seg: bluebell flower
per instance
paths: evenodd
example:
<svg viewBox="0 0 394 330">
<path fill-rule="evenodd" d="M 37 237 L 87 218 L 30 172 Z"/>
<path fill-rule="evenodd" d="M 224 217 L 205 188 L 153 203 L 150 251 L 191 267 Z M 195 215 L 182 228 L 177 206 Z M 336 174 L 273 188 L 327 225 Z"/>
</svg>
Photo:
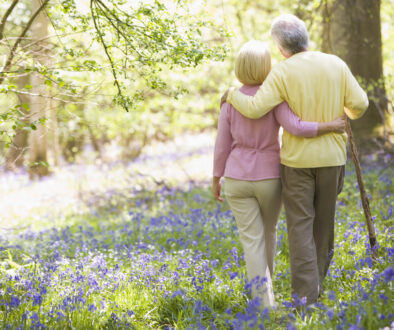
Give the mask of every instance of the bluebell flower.
<svg viewBox="0 0 394 330">
<path fill-rule="evenodd" d="M 21 318 L 22 321 L 25 321 L 29 315 L 31 313 L 28 311 L 24 311 L 26 312 L 22 313 Z"/>
<path fill-rule="evenodd" d="M 324 311 L 328 309 L 327 306 L 320 302 L 317 302 L 312 305 L 313 306 L 320 309 Z M 307 307 L 308 312 L 311 309 L 313 308 Z"/>
<path fill-rule="evenodd" d="M 57 317 L 56 320 L 59 321 L 60 319 L 64 319 L 65 318 L 65 314 L 62 314 L 64 313 L 57 311 L 59 312 L 56 312 Z"/>
<path fill-rule="evenodd" d="M 387 283 L 394 280 L 394 267 L 389 267 L 385 269 L 382 273 L 382 274 L 384 277 L 386 283 Z"/>
<path fill-rule="evenodd" d="M 328 311 L 327 309 L 327 315 L 330 320 L 332 320 L 334 316 L 334 312 L 333 309 L 329 309 Z"/>
<path fill-rule="evenodd" d="M 184 291 L 180 289 L 181 290 L 178 290 L 174 291 L 172 295 L 171 294 L 171 298 L 175 298 L 175 297 L 184 295 Z"/>
<path fill-rule="evenodd" d="M 383 301 L 384 300 L 385 303 L 389 302 L 388 301 L 388 297 L 383 294 L 379 294 L 379 299 L 380 297 Z"/>
<path fill-rule="evenodd" d="M 267 307 L 263 309 L 261 313 L 261 317 L 264 319 L 270 319 L 270 312 L 269 307 L 268 309 Z M 260 303 L 261 305 L 261 302 Z"/>
<path fill-rule="evenodd" d="M 230 279 L 231 280 L 232 280 L 238 276 L 238 272 L 231 272 L 229 273 Z"/>
<path fill-rule="evenodd" d="M 90 304 L 88 308 L 89 312 L 92 312 L 97 310 L 97 307 L 95 305 L 91 304 Z"/>
<path fill-rule="evenodd" d="M 218 329 L 216 325 L 212 319 L 210 323 L 210 328 L 215 330 L 219 330 Z"/>
<path fill-rule="evenodd" d="M 38 322 L 39 321 L 39 317 L 37 313 L 35 312 L 34 311 L 30 317 L 31 320 Z"/>
<path fill-rule="evenodd" d="M 306 306 L 307 298 L 305 297 L 298 298 L 297 292 L 296 294 L 295 292 L 292 296 L 294 306 L 296 307 L 301 306 Z"/>
<path fill-rule="evenodd" d="M 197 300 L 194 305 L 194 311 L 198 314 L 200 314 L 202 310 L 202 301 L 198 300 Z"/>
<path fill-rule="evenodd" d="M 297 329 L 293 323 L 289 322 L 286 327 L 286 330 L 297 330 Z"/>
<path fill-rule="evenodd" d="M 36 293 L 35 293 L 33 297 L 33 306 L 40 305 L 42 304 L 42 296 L 40 294 Z"/>
<path fill-rule="evenodd" d="M 336 300 L 336 296 L 334 291 L 332 290 L 330 290 L 328 296 L 329 299 L 334 301 Z"/>
<path fill-rule="evenodd" d="M 247 322 L 249 319 L 248 315 L 240 312 L 238 312 L 235 316 L 237 319 L 243 322 Z"/>
<path fill-rule="evenodd" d="M 10 301 L 9 306 L 13 308 L 17 308 L 20 304 L 20 300 L 19 297 L 15 296 L 11 296 L 11 297 Z"/>
<path fill-rule="evenodd" d="M 239 267 L 239 261 L 238 252 L 236 247 L 235 247 L 231 249 L 230 252 L 237 267 Z"/>
</svg>

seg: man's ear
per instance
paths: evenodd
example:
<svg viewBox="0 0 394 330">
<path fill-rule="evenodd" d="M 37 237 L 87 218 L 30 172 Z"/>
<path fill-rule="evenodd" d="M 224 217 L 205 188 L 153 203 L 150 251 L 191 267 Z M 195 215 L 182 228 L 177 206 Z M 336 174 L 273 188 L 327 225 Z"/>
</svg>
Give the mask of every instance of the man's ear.
<svg viewBox="0 0 394 330">
<path fill-rule="evenodd" d="M 288 58 L 291 56 L 289 55 L 278 45 L 278 48 L 280 52 L 282 55 L 283 56 L 286 58 Z"/>
</svg>

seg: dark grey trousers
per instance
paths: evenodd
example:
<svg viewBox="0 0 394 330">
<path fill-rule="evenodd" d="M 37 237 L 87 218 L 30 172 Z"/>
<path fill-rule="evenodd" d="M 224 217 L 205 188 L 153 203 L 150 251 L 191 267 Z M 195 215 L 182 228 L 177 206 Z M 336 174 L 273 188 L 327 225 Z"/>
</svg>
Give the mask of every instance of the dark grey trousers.
<svg viewBox="0 0 394 330">
<path fill-rule="evenodd" d="M 337 196 L 343 188 L 345 166 L 341 166 L 314 168 L 293 168 L 281 164 L 282 194 L 286 215 L 289 245 L 292 290 L 299 298 L 307 297 L 307 305 L 316 302 L 333 256 L 334 248 L 334 223 L 336 202 Z"/>
</svg>

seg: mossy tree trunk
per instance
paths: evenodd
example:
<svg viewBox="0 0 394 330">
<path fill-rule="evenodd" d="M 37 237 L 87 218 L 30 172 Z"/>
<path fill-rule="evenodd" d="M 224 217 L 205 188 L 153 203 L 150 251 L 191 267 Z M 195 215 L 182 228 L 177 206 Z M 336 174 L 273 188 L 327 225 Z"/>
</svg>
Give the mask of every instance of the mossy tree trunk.
<svg viewBox="0 0 394 330">
<path fill-rule="evenodd" d="M 380 0 L 325 0 L 322 7 L 323 25 L 323 41 L 322 48 L 324 52 L 336 54 L 346 62 L 363 87 L 368 93 L 370 104 L 368 109 L 362 118 L 352 121 L 351 125 L 356 139 L 359 145 L 372 146 L 371 141 L 377 141 L 385 135 L 384 125 L 388 101 L 386 96 L 383 75 L 381 29 L 380 16 Z"/>
</svg>

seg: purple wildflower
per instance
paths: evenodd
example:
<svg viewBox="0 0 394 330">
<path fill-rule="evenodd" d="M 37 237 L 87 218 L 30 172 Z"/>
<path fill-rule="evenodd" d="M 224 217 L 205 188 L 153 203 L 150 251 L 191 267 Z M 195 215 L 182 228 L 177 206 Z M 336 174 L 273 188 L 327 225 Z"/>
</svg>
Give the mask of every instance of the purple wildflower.
<svg viewBox="0 0 394 330">
<path fill-rule="evenodd" d="M 386 284 L 387 283 L 394 280 L 394 267 L 389 267 L 383 271 L 382 274 L 384 276 L 385 280 Z"/>
<path fill-rule="evenodd" d="M 9 303 L 10 307 L 15 308 L 16 308 L 20 305 L 20 301 L 19 297 L 15 296 L 11 296 L 10 305 Z"/>
<path fill-rule="evenodd" d="M 40 305 L 42 304 L 42 296 L 40 294 L 36 293 L 35 293 L 33 297 L 33 306 Z"/>
<path fill-rule="evenodd" d="M 297 329 L 293 323 L 289 322 L 286 327 L 286 330 L 297 330 Z"/>
<path fill-rule="evenodd" d="M 238 276 L 238 272 L 231 272 L 229 273 L 230 279 L 231 280 L 232 280 Z"/>
<path fill-rule="evenodd" d="M 88 308 L 89 312 L 92 312 L 97 310 L 97 308 L 94 304 L 90 304 Z"/>
</svg>

